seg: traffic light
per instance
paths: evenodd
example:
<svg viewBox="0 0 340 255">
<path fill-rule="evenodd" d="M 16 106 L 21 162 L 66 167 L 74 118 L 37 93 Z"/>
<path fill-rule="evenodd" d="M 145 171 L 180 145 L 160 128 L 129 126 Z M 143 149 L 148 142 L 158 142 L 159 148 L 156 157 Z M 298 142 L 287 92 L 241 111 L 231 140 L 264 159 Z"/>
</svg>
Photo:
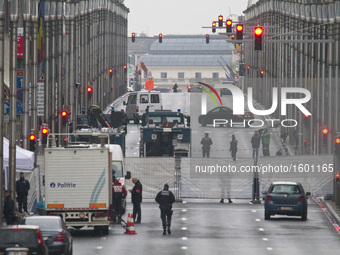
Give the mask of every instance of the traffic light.
<svg viewBox="0 0 340 255">
<path fill-rule="evenodd" d="M 311 117 L 311 115 L 305 115 L 304 113 L 303 118 L 303 122 L 306 127 L 309 126 Z"/>
<path fill-rule="evenodd" d="M 47 137 L 49 133 L 49 130 L 47 126 L 43 126 L 41 129 L 42 140 L 42 144 L 46 145 L 47 143 Z"/>
<path fill-rule="evenodd" d="M 112 78 L 113 74 L 113 69 L 111 68 L 109 68 L 109 74 L 110 80 Z"/>
<path fill-rule="evenodd" d="M 219 27 L 223 27 L 223 17 L 221 14 L 218 18 L 218 25 Z"/>
<path fill-rule="evenodd" d="M 133 44 L 135 41 L 135 33 L 132 33 L 131 37 L 132 39 Z"/>
<path fill-rule="evenodd" d="M 215 33 L 216 31 L 216 22 L 214 22 L 216 21 L 212 22 L 212 32 Z"/>
<path fill-rule="evenodd" d="M 335 148 L 334 153 L 336 156 L 340 156 L 340 138 L 338 137 L 334 139 L 335 144 Z"/>
<path fill-rule="evenodd" d="M 236 27 L 236 39 L 238 40 L 242 40 L 243 38 L 243 26 L 242 24 L 238 24 Z"/>
<path fill-rule="evenodd" d="M 228 19 L 226 22 L 226 31 L 227 33 L 231 33 L 232 31 L 232 20 Z"/>
<path fill-rule="evenodd" d="M 162 37 L 163 37 L 161 33 L 159 35 L 159 43 L 162 43 Z"/>
<path fill-rule="evenodd" d="M 206 34 L 206 43 L 209 44 L 209 34 Z"/>
<path fill-rule="evenodd" d="M 250 67 L 248 64 L 247 69 L 247 73 L 249 76 Z"/>
<path fill-rule="evenodd" d="M 340 173 L 336 173 L 335 176 L 335 180 L 336 182 L 340 182 Z"/>
<path fill-rule="evenodd" d="M 93 88 L 90 86 L 89 85 L 86 89 L 88 97 L 89 96 L 90 97 L 91 96 L 93 92 Z"/>
<path fill-rule="evenodd" d="M 264 70 L 260 70 L 260 77 L 263 78 L 264 72 Z"/>
<path fill-rule="evenodd" d="M 30 134 L 29 141 L 30 139 L 29 150 L 33 152 L 34 152 L 36 148 L 35 146 L 36 144 L 36 140 L 37 138 L 35 134 Z"/>
<path fill-rule="evenodd" d="M 263 31 L 262 27 L 255 27 L 254 33 L 255 35 L 255 50 L 262 50 L 262 39 Z"/>
<path fill-rule="evenodd" d="M 127 65 L 124 65 L 124 73 L 127 73 Z"/>
<path fill-rule="evenodd" d="M 323 127 L 321 130 L 321 132 L 323 136 L 327 136 L 329 133 L 329 129 L 327 127 Z"/>
<path fill-rule="evenodd" d="M 236 39 L 235 38 L 235 35 L 233 33 L 231 36 L 232 40 Z"/>
<path fill-rule="evenodd" d="M 239 76 L 245 76 L 245 64 L 244 63 L 240 63 L 239 66 Z"/>
<path fill-rule="evenodd" d="M 67 121 L 69 117 L 69 112 L 66 110 L 62 110 L 60 114 L 61 114 L 61 118 L 63 122 Z"/>
</svg>

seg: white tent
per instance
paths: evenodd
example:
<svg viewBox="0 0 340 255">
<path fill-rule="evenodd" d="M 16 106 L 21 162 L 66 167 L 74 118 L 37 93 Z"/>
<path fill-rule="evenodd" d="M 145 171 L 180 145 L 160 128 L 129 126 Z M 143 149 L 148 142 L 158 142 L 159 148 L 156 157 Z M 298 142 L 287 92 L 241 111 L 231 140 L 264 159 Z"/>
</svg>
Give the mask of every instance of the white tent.
<svg viewBox="0 0 340 255">
<path fill-rule="evenodd" d="M 33 170 L 34 168 L 34 152 L 29 151 L 22 148 L 18 146 L 16 146 L 16 169 L 19 170 Z M 3 169 L 7 169 L 9 165 L 9 140 L 5 138 L 3 138 Z"/>
</svg>

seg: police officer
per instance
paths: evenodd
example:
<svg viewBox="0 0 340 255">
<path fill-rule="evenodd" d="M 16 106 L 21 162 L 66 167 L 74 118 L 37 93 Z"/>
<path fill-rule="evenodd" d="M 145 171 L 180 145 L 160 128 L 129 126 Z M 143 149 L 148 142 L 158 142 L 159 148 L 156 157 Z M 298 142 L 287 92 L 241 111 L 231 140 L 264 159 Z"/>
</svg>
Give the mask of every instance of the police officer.
<svg viewBox="0 0 340 255">
<path fill-rule="evenodd" d="M 210 155 L 210 148 L 213 143 L 210 137 L 209 138 L 209 134 L 206 132 L 204 137 L 203 137 L 201 141 L 202 147 L 202 156 L 205 157 L 205 156 L 209 157 Z"/>
<path fill-rule="evenodd" d="M 5 198 L 3 212 L 6 222 L 7 225 L 13 225 L 14 223 L 15 218 L 14 207 L 14 202 L 11 196 L 12 191 L 10 190 L 5 190 Z"/>
<path fill-rule="evenodd" d="M 133 218 L 135 223 L 141 223 L 141 211 L 142 193 L 142 185 L 138 179 L 139 178 L 132 178 L 132 183 L 133 181 L 134 185 L 133 189 L 128 190 L 131 192 L 133 207 Z M 137 217 L 137 222 L 136 220 Z"/>
<path fill-rule="evenodd" d="M 26 213 L 27 211 L 27 200 L 28 192 L 30 189 L 30 185 L 29 181 L 26 180 L 23 172 L 21 172 L 20 175 L 20 179 L 16 181 L 16 187 L 17 199 L 19 207 L 19 212 L 22 213 L 22 210 L 23 208 Z"/>
<path fill-rule="evenodd" d="M 158 193 L 155 199 L 159 206 L 161 212 L 161 216 L 163 228 L 163 235 L 166 235 L 166 226 L 168 226 L 168 234 L 171 234 L 171 229 L 170 231 L 171 223 L 172 209 L 172 205 L 175 201 L 175 198 L 173 194 L 169 189 L 169 185 L 165 184 L 163 190 Z"/>
<path fill-rule="evenodd" d="M 122 209 L 122 200 L 126 197 L 127 193 L 127 192 L 124 186 L 121 185 L 118 178 L 115 178 L 113 188 L 112 186 L 113 202 L 113 206 L 115 213 L 115 218 L 116 216 L 118 218 L 117 222 L 120 223 L 121 219 Z"/>
</svg>

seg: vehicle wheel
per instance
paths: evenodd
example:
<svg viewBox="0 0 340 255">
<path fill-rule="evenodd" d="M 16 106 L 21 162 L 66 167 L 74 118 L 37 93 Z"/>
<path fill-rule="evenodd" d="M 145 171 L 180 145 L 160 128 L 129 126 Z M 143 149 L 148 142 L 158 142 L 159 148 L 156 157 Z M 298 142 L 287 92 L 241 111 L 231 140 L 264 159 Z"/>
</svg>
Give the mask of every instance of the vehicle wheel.
<svg viewBox="0 0 340 255">
<path fill-rule="evenodd" d="M 270 220 L 270 214 L 269 213 L 265 211 L 265 220 Z"/>
<path fill-rule="evenodd" d="M 102 234 L 104 235 L 108 235 L 109 233 L 109 226 L 104 226 L 106 227 L 102 227 Z"/>
<path fill-rule="evenodd" d="M 301 217 L 302 222 L 303 221 L 306 221 L 307 219 L 307 212 L 304 212 Z"/>
</svg>

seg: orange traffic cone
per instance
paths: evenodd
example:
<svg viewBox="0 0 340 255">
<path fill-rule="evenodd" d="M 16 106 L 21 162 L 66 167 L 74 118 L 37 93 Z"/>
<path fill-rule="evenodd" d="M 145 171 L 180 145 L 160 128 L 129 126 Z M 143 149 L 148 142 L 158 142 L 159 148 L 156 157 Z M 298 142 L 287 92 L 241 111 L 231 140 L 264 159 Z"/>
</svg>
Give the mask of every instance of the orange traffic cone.
<svg viewBox="0 0 340 255">
<path fill-rule="evenodd" d="M 137 234 L 135 230 L 135 227 L 132 216 L 131 214 L 128 214 L 127 226 L 125 234 L 132 235 Z"/>
</svg>

